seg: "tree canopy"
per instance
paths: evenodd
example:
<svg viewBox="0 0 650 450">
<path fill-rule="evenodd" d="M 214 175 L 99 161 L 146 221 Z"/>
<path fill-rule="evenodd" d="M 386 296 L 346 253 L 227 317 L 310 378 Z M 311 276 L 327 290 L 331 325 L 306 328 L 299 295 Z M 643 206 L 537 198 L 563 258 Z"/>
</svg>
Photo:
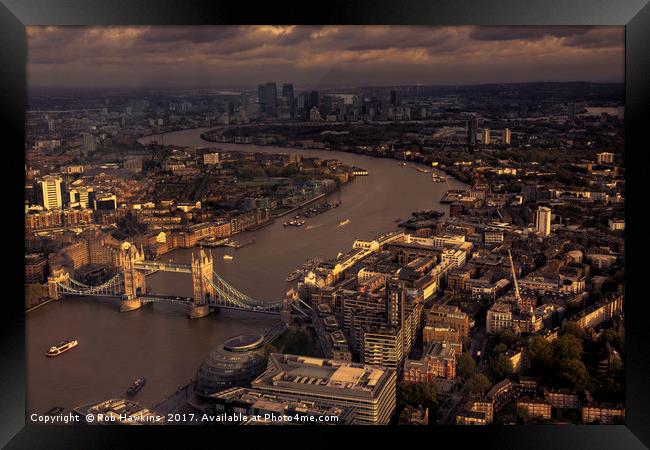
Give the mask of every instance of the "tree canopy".
<svg viewBox="0 0 650 450">
<path fill-rule="evenodd" d="M 467 390 L 471 393 L 479 393 L 483 394 L 489 391 L 492 386 L 492 384 L 488 378 L 483 374 L 479 373 L 473 375 L 468 381 L 466 385 Z"/>
<path fill-rule="evenodd" d="M 437 408 L 437 400 L 436 391 L 433 385 L 428 383 L 400 383 L 397 388 L 398 407 L 401 409 L 408 405 L 415 407 L 423 407 L 433 409 Z"/>
<path fill-rule="evenodd" d="M 586 334 L 582 328 L 574 322 L 566 322 L 562 328 L 562 334 L 567 334 L 572 335 L 581 340 L 585 338 Z"/>
<path fill-rule="evenodd" d="M 503 354 L 507 352 L 508 348 L 505 344 L 501 343 L 499 343 L 493 348 L 492 352 L 494 355 L 498 355 Z"/>
<path fill-rule="evenodd" d="M 491 358 L 488 369 L 490 374 L 493 381 L 496 382 L 500 381 L 511 376 L 513 372 L 513 368 L 511 362 L 509 358 L 503 354 L 499 354 Z"/>
<path fill-rule="evenodd" d="M 496 337 L 496 342 L 504 345 L 508 347 L 512 346 L 517 342 L 517 338 L 513 331 L 509 329 L 505 329 L 498 333 Z"/>
<path fill-rule="evenodd" d="M 570 334 L 565 334 L 553 341 L 552 345 L 554 357 L 561 360 L 571 359 L 580 360 L 583 352 L 582 344 L 581 340 Z"/>
<path fill-rule="evenodd" d="M 534 336 L 527 341 L 526 352 L 529 358 L 531 368 L 536 371 L 544 371 L 551 365 L 553 357 L 553 351 L 551 345 L 547 340 L 540 336 Z"/>
<path fill-rule="evenodd" d="M 558 379 L 566 383 L 570 387 L 576 390 L 583 390 L 588 388 L 590 383 L 590 376 L 583 362 L 579 360 L 571 359 L 561 360 L 558 366 Z"/>
<path fill-rule="evenodd" d="M 476 368 L 476 363 L 473 357 L 467 352 L 465 352 L 459 357 L 457 366 L 460 373 L 462 377 L 468 378 L 475 374 Z"/>
</svg>

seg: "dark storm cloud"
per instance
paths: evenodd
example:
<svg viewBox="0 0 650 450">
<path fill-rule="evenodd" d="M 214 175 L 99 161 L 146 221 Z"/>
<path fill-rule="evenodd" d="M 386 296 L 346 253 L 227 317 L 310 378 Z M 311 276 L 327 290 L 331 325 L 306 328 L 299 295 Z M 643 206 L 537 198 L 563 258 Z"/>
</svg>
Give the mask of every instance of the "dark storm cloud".
<svg viewBox="0 0 650 450">
<path fill-rule="evenodd" d="M 589 32 L 592 27 L 585 26 L 565 27 L 561 26 L 553 27 L 527 26 L 507 26 L 503 27 L 475 27 L 470 34 L 470 38 L 477 40 L 490 41 L 525 40 L 539 40 L 548 36 L 559 37 L 582 35 Z"/>
<path fill-rule="evenodd" d="M 138 41 L 143 44 L 165 43 L 174 42 L 199 43 L 205 43 L 218 41 L 224 39 L 233 39 L 244 32 L 240 27 L 222 27 L 218 28 L 212 27 L 199 27 L 165 27 L 153 28 L 139 37 Z"/>
<path fill-rule="evenodd" d="M 624 28 L 620 27 L 595 27 L 587 33 L 568 36 L 564 39 L 564 45 L 577 47 L 598 49 L 597 48 L 621 47 L 624 40 Z"/>
<path fill-rule="evenodd" d="M 623 27 L 435 27 L 413 26 L 201 26 L 197 27 L 28 27 L 28 71 L 30 84 L 81 86 L 106 85 L 143 86 L 227 86 L 250 85 L 270 79 L 305 84 L 321 83 L 351 85 L 428 83 L 443 84 L 546 80 L 623 80 Z"/>
<path fill-rule="evenodd" d="M 510 27 L 476 27 L 470 34 L 470 38 L 483 41 L 503 41 L 520 40 L 537 41 L 549 37 L 560 38 L 564 46 L 572 46 L 588 48 L 598 48 L 616 46 L 621 46 L 624 41 L 624 29 L 620 27 L 570 26 L 543 27 L 535 26 L 524 27 L 518 26 Z"/>
<path fill-rule="evenodd" d="M 356 51 L 369 50 L 383 50 L 393 48 L 430 48 L 440 46 L 449 41 L 455 35 L 452 28 L 414 27 L 398 26 L 392 27 L 338 27 L 335 32 L 326 33 L 321 37 L 314 38 L 319 47 Z"/>
</svg>

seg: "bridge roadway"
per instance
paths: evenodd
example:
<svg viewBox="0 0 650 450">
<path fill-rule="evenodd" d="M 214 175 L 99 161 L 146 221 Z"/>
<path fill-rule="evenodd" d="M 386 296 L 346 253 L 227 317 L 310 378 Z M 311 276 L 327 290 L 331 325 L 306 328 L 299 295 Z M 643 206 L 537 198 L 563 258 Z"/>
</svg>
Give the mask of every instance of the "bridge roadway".
<svg viewBox="0 0 650 450">
<path fill-rule="evenodd" d="M 135 263 L 134 266 L 137 270 L 154 271 L 176 272 L 179 273 L 193 273 L 190 264 L 184 264 L 168 263 L 156 261 L 141 261 Z"/>
<path fill-rule="evenodd" d="M 201 317 L 209 312 L 207 308 L 211 309 L 220 308 L 238 310 L 275 315 L 280 315 L 283 307 L 283 301 L 263 301 L 255 300 L 242 293 L 222 279 L 216 272 L 212 271 L 211 276 L 205 278 L 213 290 L 214 296 L 207 297 L 207 301 L 197 302 L 195 298 L 185 297 L 178 297 L 148 292 L 131 299 L 122 297 L 120 307 L 122 311 L 130 311 L 138 308 L 145 304 L 157 302 L 164 302 L 187 305 L 192 309 L 192 317 Z M 68 276 L 60 280 L 56 279 L 49 280 L 59 294 L 116 297 L 120 296 L 124 293 L 123 284 L 123 275 L 118 273 L 113 278 L 98 286 L 88 286 L 73 279 Z M 169 272 L 188 273 L 194 275 L 192 266 L 184 264 L 177 264 L 149 261 L 134 262 L 134 269 L 149 273 L 160 271 Z M 295 298 L 287 304 L 289 308 L 305 317 L 309 317 L 311 307 L 299 298 Z"/>
<path fill-rule="evenodd" d="M 161 294 L 157 294 L 148 292 L 144 295 L 137 298 L 144 304 L 159 302 L 187 305 L 193 305 L 194 301 L 192 297 L 177 297 Z M 250 305 L 248 308 L 244 308 L 218 301 L 214 302 L 209 302 L 207 306 L 223 309 L 228 309 L 275 315 L 279 315 L 280 313 L 279 307 L 276 309 L 266 309 L 262 306 L 256 306 Z"/>
</svg>

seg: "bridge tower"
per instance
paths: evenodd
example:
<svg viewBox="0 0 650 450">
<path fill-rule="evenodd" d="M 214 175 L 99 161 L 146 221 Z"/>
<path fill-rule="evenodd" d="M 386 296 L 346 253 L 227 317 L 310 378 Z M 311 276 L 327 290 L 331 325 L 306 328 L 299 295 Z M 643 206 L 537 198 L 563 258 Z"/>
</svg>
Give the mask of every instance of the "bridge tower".
<svg viewBox="0 0 650 450">
<path fill-rule="evenodd" d="M 58 268 L 53 270 L 52 274 L 48 278 L 48 296 L 55 300 L 59 300 L 60 296 L 58 290 L 58 283 L 67 284 L 69 280 L 69 274 L 61 269 Z"/>
<path fill-rule="evenodd" d="M 287 291 L 281 307 L 280 314 L 281 321 L 286 325 L 290 325 L 292 321 L 291 306 L 297 302 L 298 298 L 298 293 L 292 288 Z"/>
<path fill-rule="evenodd" d="M 145 293 L 146 289 L 145 276 L 144 272 L 136 269 L 135 264 L 145 260 L 144 251 L 127 242 L 123 242 L 121 249 L 121 262 L 123 274 L 124 286 L 124 294 L 120 306 L 120 312 L 129 311 L 138 309 L 143 305 L 138 297 Z"/>
<path fill-rule="evenodd" d="M 190 309 L 190 318 L 198 318 L 203 317 L 209 314 L 209 303 L 216 299 L 215 296 L 216 294 L 213 287 L 209 282 L 213 276 L 213 259 L 211 254 L 201 249 L 198 255 L 192 254 L 192 261 L 191 265 L 192 271 L 193 291 L 194 299 Z"/>
</svg>

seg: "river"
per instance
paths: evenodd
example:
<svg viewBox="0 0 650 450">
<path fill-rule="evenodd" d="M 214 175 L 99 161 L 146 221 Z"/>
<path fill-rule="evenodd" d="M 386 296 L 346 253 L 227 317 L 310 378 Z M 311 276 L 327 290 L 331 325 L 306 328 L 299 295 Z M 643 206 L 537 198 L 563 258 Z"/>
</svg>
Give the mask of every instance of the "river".
<svg viewBox="0 0 650 450">
<path fill-rule="evenodd" d="M 54 406 L 72 408 L 81 404 L 122 396 L 132 380 L 140 376 L 147 377 L 147 383 L 136 399 L 146 406 L 151 406 L 192 378 L 201 362 L 212 348 L 233 334 L 249 331 L 263 332 L 274 324 L 276 319 L 247 313 L 225 312 L 198 320 L 189 320 L 183 307 L 163 304 L 149 305 L 141 310 L 120 314 L 115 301 L 66 297 L 27 314 L 27 398 L 28 412 L 42 413 Z M 139 142 L 155 140 L 179 146 L 210 147 L 228 150 L 299 154 L 327 159 L 335 158 L 348 165 L 362 167 L 370 173 L 365 177 L 357 177 L 326 199 L 341 201 L 340 206 L 308 220 L 303 227 L 284 227 L 282 223 L 289 215 L 262 229 L 236 236 L 243 241 L 254 238 L 256 243 L 238 249 L 226 248 L 213 249 L 214 268 L 223 278 L 242 292 L 259 299 L 278 299 L 294 284 L 284 281 L 287 275 L 311 257 L 329 258 L 350 250 L 355 239 L 368 239 L 396 229 L 396 219 L 407 219 L 414 210 L 434 209 L 448 213 L 448 206 L 438 203 L 446 188 L 446 183 L 432 183 L 430 174 L 417 172 L 411 162 L 404 167 L 394 160 L 326 150 L 312 150 L 206 142 L 199 137 L 205 129 L 192 129 L 143 138 Z M 157 293 L 191 296 L 191 277 L 182 274 L 156 273 L 148 277 L 148 288 Z M 44 353 L 50 345 L 65 337 L 76 337 L 80 343 L 78 347 L 57 358 L 45 358 Z M 175 262 L 189 262 L 193 249 L 178 249 L 160 257 Z M 466 186 L 456 180 L 449 180 L 452 190 Z M 233 260 L 223 260 L 224 253 L 233 256 Z"/>
</svg>

